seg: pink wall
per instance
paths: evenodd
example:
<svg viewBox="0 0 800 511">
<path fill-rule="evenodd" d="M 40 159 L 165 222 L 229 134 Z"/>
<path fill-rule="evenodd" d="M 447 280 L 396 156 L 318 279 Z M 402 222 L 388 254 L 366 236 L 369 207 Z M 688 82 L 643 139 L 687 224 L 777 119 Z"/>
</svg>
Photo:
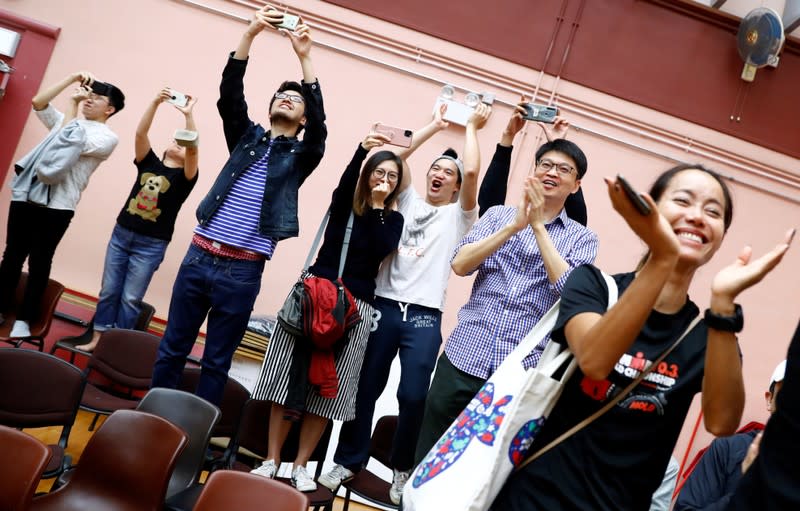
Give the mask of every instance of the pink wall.
<svg viewBox="0 0 800 511">
<path fill-rule="evenodd" d="M 145 105 L 163 84 L 200 97 L 195 113 L 201 133 L 200 180 L 179 218 L 175 238 L 145 298 L 156 306 L 158 316 L 165 318 L 175 274 L 194 227 L 193 211 L 227 157 L 215 104 L 220 70 L 245 27 L 243 21 L 194 7 L 179 0 L 84 0 L 73 4 L 46 0 L 4 1 L 5 8 L 62 29 L 43 83 L 54 82 L 73 70 L 87 69 L 120 86 L 128 97 L 125 110 L 109 122 L 122 139 L 116 151 L 93 178 L 54 261 L 53 276 L 71 288 L 97 295 L 105 246 L 131 182 L 134 128 Z M 515 102 L 522 90 L 531 91 L 540 78 L 539 72 L 315 0 L 292 0 L 292 9 L 305 13 L 320 44 L 313 54 L 325 97 L 330 135 L 325 159 L 301 191 L 301 238 L 282 242 L 266 270 L 256 312 L 274 314 L 296 278 L 331 191 L 357 143 L 375 120 L 411 128 L 426 122 L 442 81 L 469 89 L 495 91 L 503 103 Z M 632 269 L 643 247 L 611 209 L 601 179 L 621 171 L 643 190 L 657 173 L 671 165 L 670 159 L 703 162 L 732 177 L 737 209 L 732 227 L 717 257 L 698 273 L 691 295 L 701 308 L 707 307 L 710 282 L 716 271 L 735 259 L 742 247 L 749 243 L 758 255 L 775 245 L 787 229 L 799 223 L 798 185 L 780 178 L 782 172 L 797 174 L 796 159 L 547 75 L 542 82 L 544 92 L 553 92 L 562 110 L 578 128 L 569 135 L 589 156 L 589 173 L 583 183 L 590 214 L 590 225 L 601 238 L 598 264 L 610 272 Z M 744 421 L 766 419 L 761 398 L 774 365 L 782 358 L 798 317 L 800 250 L 794 246 L 783 263 L 762 284 L 740 296 L 748 321 L 740 339 L 744 356 L 748 398 Z M 281 80 L 300 77 L 300 71 L 288 42 L 274 32 L 262 34 L 254 45 L 246 85 L 252 117 L 264 121 L 267 97 Z M 527 172 L 540 138 L 534 126 L 517 140 L 510 198 L 515 201 L 514 187 Z M 446 146 L 462 147 L 462 131 L 454 126 L 419 151 L 411 163 L 420 182 L 424 166 Z M 481 138 L 485 167 L 511 110 L 499 102 Z M 150 135 L 159 152 L 181 121 L 177 112 L 161 108 Z M 453 328 L 457 309 L 469 293 L 470 280 L 452 277 L 445 319 L 445 335 Z M 46 133 L 42 126 L 31 116 L 14 155 L 20 157 Z M 246 2 L 203 0 L 202 4 L 249 18 L 252 9 Z M 6 215 L 9 197 L 8 179 L 0 191 L 0 215 Z M 352 56 L 348 52 L 383 61 L 408 73 Z M 684 434 L 676 452 L 682 456 L 689 435 Z M 703 433 L 695 445 L 703 446 L 711 439 Z M 63 96 L 54 102 L 62 109 L 66 104 Z M 690 414 L 686 430 L 697 417 Z"/>
</svg>

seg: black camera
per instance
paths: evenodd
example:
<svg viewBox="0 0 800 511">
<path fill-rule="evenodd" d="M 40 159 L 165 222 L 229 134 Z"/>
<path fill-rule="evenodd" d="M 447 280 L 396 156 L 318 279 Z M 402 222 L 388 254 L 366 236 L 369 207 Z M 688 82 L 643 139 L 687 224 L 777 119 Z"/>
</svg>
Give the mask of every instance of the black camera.
<svg viewBox="0 0 800 511">
<path fill-rule="evenodd" d="M 555 118 L 559 113 L 556 107 L 531 103 L 525 104 L 526 113 L 523 117 L 523 119 L 531 121 L 537 121 L 547 123 L 555 123 Z"/>
</svg>

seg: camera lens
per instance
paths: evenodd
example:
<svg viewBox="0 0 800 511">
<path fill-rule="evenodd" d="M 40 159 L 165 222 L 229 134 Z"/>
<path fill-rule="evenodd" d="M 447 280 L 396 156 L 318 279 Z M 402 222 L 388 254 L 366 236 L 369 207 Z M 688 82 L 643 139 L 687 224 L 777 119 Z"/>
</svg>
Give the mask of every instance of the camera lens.
<svg viewBox="0 0 800 511">
<path fill-rule="evenodd" d="M 475 107 L 479 104 L 480 100 L 479 96 L 475 93 L 471 92 L 465 96 L 465 100 L 464 101 L 467 106 L 471 107 Z"/>
<path fill-rule="evenodd" d="M 445 99 L 452 99 L 455 93 L 454 89 L 451 85 L 447 84 L 442 87 L 440 94 L 440 98 L 441 97 Z"/>
</svg>

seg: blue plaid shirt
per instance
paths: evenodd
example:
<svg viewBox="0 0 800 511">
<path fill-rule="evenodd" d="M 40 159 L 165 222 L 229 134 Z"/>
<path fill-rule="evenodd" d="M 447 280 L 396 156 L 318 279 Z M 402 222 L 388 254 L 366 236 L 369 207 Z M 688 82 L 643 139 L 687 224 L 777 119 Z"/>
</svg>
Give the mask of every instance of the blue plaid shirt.
<svg viewBox="0 0 800 511">
<path fill-rule="evenodd" d="M 554 246 L 571 268 L 554 283 L 550 283 L 533 230 L 528 227 L 515 234 L 477 267 L 477 274 L 469 300 L 459 311 L 457 325 L 446 343 L 445 352 L 448 358 L 459 370 L 486 380 L 540 319 L 560 297 L 565 282 L 572 269 L 580 265 L 592 263 L 596 256 L 598 242 L 595 233 L 569 218 L 563 209 L 561 213 L 545 226 Z M 455 248 L 454 258 L 462 246 L 484 239 L 513 221 L 517 208 L 506 206 L 497 206 L 489 209 Z M 534 367 L 538 362 L 543 348 L 548 339 L 549 334 L 525 361 L 525 368 Z"/>
</svg>

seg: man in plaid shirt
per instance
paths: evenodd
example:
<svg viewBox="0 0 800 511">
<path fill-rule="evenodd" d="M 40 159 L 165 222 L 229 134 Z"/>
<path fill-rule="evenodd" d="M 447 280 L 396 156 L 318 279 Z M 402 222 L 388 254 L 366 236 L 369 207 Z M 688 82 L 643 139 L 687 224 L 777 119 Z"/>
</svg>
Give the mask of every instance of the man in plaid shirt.
<svg viewBox="0 0 800 511">
<path fill-rule="evenodd" d="M 517 206 L 494 206 L 485 213 L 455 249 L 451 264 L 456 274 L 462 276 L 478 271 L 469 300 L 459 311 L 458 324 L 446 343 L 444 353 L 440 356 L 428 396 L 415 458 L 419 462 L 505 358 L 558 299 L 568 276 L 574 267 L 594 262 L 597 249 L 597 237 L 592 231 L 567 216 L 564 207 L 567 197 L 577 192 L 587 167 L 586 157 L 577 145 L 564 139 L 556 139 L 542 145 L 536 153 L 536 166 L 533 174 L 525 179 L 522 196 Z M 526 360 L 526 367 L 534 367 L 538 362 L 547 337 Z M 495 157 L 492 164 L 509 164 L 510 158 Z M 501 144 L 497 150 L 511 151 Z"/>
</svg>

